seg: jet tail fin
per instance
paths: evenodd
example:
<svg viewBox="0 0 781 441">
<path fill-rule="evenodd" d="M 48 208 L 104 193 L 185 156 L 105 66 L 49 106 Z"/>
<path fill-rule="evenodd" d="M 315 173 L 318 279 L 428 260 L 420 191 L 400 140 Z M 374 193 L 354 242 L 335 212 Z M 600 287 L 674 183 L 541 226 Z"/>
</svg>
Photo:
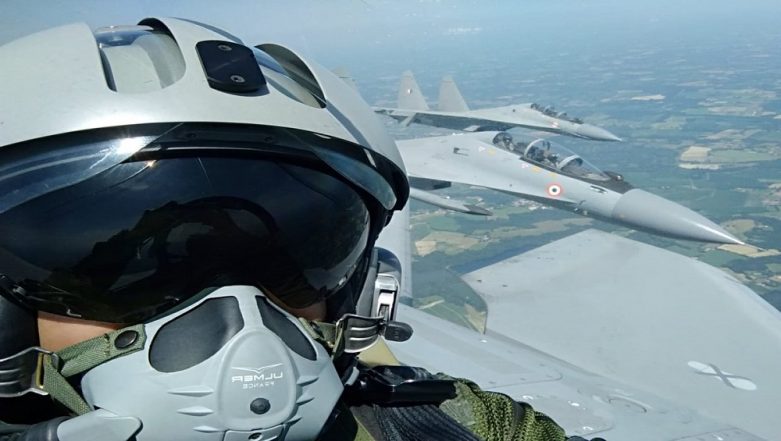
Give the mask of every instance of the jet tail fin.
<svg viewBox="0 0 781 441">
<path fill-rule="evenodd" d="M 398 92 L 398 100 L 397 104 L 399 109 L 420 110 L 430 110 L 411 71 L 405 71 L 402 76 Z"/>
<path fill-rule="evenodd" d="M 438 108 L 440 111 L 453 112 L 461 112 L 468 111 L 469 109 L 459 90 L 452 77 L 448 75 L 443 78 L 440 85 L 439 94 Z"/>
</svg>

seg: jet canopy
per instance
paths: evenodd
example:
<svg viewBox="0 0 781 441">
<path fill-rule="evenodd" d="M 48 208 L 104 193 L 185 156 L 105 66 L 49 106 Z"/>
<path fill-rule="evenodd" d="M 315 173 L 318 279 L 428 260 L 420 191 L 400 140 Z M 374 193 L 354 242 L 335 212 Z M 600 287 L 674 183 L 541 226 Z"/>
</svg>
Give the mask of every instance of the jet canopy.
<svg viewBox="0 0 781 441">
<path fill-rule="evenodd" d="M 536 164 L 574 177 L 600 181 L 611 181 L 610 177 L 599 169 L 570 150 L 558 144 L 545 139 L 537 139 L 528 143 L 517 141 L 507 132 L 500 132 L 493 138 L 493 144 L 497 147 L 516 153 L 522 158 Z"/>
<path fill-rule="evenodd" d="M 585 122 L 581 119 L 576 117 L 571 117 L 565 112 L 557 112 L 553 106 L 543 106 L 533 102 L 530 106 L 531 109 L 536 110 L 548 116 L 564 120 L 578 124 L 582 124 Z"/>
</svg>

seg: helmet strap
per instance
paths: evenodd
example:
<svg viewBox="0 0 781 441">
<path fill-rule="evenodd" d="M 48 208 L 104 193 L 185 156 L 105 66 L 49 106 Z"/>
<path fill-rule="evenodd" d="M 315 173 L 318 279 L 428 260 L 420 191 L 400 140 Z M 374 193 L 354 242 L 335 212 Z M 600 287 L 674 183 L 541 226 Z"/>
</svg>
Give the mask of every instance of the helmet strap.
<svg viewBox="0 0 781 441">
<path fill-rule="evenodd" d="M 55 353 L 36 347 L 29 348 L 10 357 L 0 359 L 0 371 L 10 368 L 18 370 L 17 381 L 6 383 L 0 389 L 0 397 L 11 397 L 31 392 L 43 395 L 48 395 L 77 415 L 85 414 L 92 410 L 81 395 L 69 382 L 68 378 L 85 372 L 105 362 L 143 349 L 146 339 L 143 325 L 133 325 L 67 347 Z"/>
</svg>

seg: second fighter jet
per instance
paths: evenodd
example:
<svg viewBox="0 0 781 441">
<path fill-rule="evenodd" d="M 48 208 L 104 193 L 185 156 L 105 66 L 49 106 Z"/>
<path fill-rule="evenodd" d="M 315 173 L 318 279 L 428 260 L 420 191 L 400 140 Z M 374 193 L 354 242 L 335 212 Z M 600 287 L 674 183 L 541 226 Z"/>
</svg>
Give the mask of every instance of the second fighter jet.
<svg viewBox="0 0 781 441">
<path fill-rule="evenodd" d="M 740 240 L 707 218 L 679 204 L 634 187 L 624 180 L 620 174 L 601 171 L 576 154 L 549 140 L 537 139 L 530 142 L 516 141 L 508 132 L 483 132 L 477 133 L 397 141 L 413 187 L 425 191 L 446 187 L 453 182 L 484 187 L 626 226 L 635 229 L 675 238 L 698 241 L 731 244 L 743 244 Z M 434 197 L 419 197 L 413 192 L 412 197 L 450 210 L 455 201 L 439 205 Z M 487 214 L 478 208 L 465 205 L 458 210 L 475 214 Z"/>
<path fill-rule="evenodd" d="M 557 112 L 552 107 L 529 103 L 492 108 L 474 109 L 469 108 L 451 77 L 445 77 L 440 85 L 438 110 L 431 110 L 426 102 L 412 73 L 408 71 L 403 74 L 398 93 L 397 108 L 375 107 L 375 112 L 392 117 L 405 125 L 415 123 L 444 128 L 472 132 L 498 130 L 506 130 L 516 127 L 549 132 L 598 141 L 622 141 L 619 137 L 602 128 L 589 124 L 578 118 L 572 117 L 563 112 Z"/>
</svg>

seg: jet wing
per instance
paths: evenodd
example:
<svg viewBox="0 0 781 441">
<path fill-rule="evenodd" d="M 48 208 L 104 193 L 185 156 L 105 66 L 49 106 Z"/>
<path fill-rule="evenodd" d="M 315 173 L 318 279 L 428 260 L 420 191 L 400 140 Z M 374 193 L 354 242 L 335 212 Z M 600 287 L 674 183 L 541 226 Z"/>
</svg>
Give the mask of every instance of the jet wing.
<svg viewBox="0 0 781 441">
<path fill-rule="evenodd" d="M 595 230 L 588 230 L 465 275 L 463 279 L 487 301 L 487 334 L 522 342 L 538 350 L 598 375 L 651 392 L 683 407 L 695 409 L 716 420 L 749 430 L 768 439 L 781 439 L 781 427 L 775 406 L 781 394 L 781 313 L 733 277 L 707 264 L 652 246 Z M 449 359 L 441 364 L 442 369 L 458 365 Z"/>
<path fill-rule="evenodd" d="M 378 106 L 373 106 L 372 109 L 375 113 L 392 117 L 395 119 L 404 118 L 410 115 L 414 115 L 416 111 L 412 110 L 406 110 L 395 108 L 386 107 Z"/>
<path fill-rule="evenodd" d="M 524 182 L 517 177 L 522 173 L 535 173 L 544 174 L 549 172 L 520 160 L 518 156 L 510 152 L 497 148 L 491 144 L 469 136 L 453 135 L 446 137 L 423 138 L 397 141 L 408 175 L 412 177 L 458 183 L 483 187 L 514 194 L 522 194 L 532 198 L 540 198 L 549 199 L 545 186 Z M 576 203 L 567 199 L 566 195 L 558 199 L 562 202 Z"/>
<path fill-rule="evenodd" d="M 516 126 L 513 124 L 489 119 L 477 118 L 473 117 L 468 114 L 463 114 L 456 112 L 445 112 L 429 110 L 425 110 L 401 108 L 377 107 L 373 107 L 375 113 L 388 116 L 397 120 L 405 127 L 412 123 L 417 123 L 441 128 L 471 132 L 506 130 Z"/>
<path fill-rule="evenodd" d="M 388 343 L 395 355 L 406 364 L 423 367 L 433 372 L 444 372 L 452 376 L 470 379 L 485 389 L 505 393 L 517 400 L 530 403 L 536 410 L 544 412 L 564 427 L 568 435 L 578 435 L 590 439 L 598 436 L 610 440 L 655 441 L 702 441 L 706 440 L 763 441 L 749 433 L 681 406 L 671 401 L 605 377 L 595 375 L 520 342 L 491 331 L 484 335 L 404 305 L 400 305 L 396 318 L 411 325 L 415 332 L 409 341 L 402 343 Z"/>
<path fill-rule="evenodd" d="M 415 121 L 416 115 L 417 117 L 417 112 L 413 110 L 406 110 L 393 108 L 379 107 L 373 107 L 374 112 L 379 114 L 388 116 L 398 121 L 402 126 L 406 127 Z"/>
<path fill-rule="evenodd" d="M 770 440 L 781 439 L 773 405 L 780 394 L 776 374 L 779 370 L 779 314 L 740 283 L 717 269 L 682 256 L 606 233 L 589 230 L 468 274 L 465 278 L 488 302 L 487 333 L 481 334 L 400 304 L 396 318 L 412 325 L 415 331 L 411 341 L 391 345 L 401 362 L 471 379 L 484 387 L 530 403 L 559 421 L 570 434 L 642 441 L 762 440 L 751 432 Z M 395 215 L 376 243 L 399 258 L 402 297 L 411 297 L 411 248 L 407 207 Z"/>
</svg>

